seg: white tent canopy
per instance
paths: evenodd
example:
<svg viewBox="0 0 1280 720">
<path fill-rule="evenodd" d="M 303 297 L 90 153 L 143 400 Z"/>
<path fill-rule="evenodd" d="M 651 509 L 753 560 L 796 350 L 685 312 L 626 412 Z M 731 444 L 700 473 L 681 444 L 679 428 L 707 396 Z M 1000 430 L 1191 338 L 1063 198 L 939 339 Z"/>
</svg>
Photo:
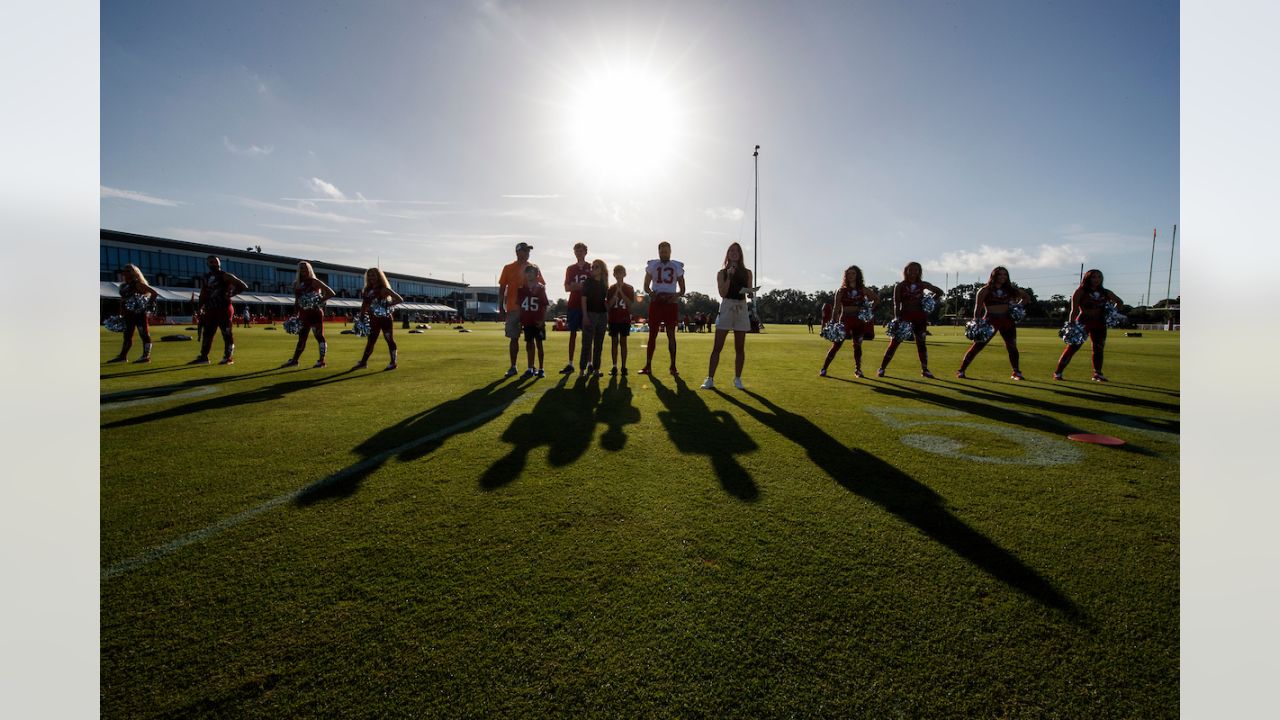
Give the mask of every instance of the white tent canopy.
<svg viewBox="0 0 1280 720">
<path fill-rule="evenodd" d="M 272 305 L 291 306 L 295 303 L 294 297 L 289 295 L 243 292 L 233 297 L 233 303 L 268 304 Z M 161 300 L 179 302 L 191 302 L 193 297 L 198 297 L 198 291 L 189 288 L 181 289 L 155 287 Z M 396 306 L 396 310 L 407 310 L 421 312 L 437 312 L 454 313 L 458 312 L 455 308 L 437 303 L 405 302 Z M 359 309 L 363 303 L 360 299 L 332 298 L 326 304 L 329 308 Z M 100 299 L 119 298 L 119 283 L 100 281 Z"/>
</svg>

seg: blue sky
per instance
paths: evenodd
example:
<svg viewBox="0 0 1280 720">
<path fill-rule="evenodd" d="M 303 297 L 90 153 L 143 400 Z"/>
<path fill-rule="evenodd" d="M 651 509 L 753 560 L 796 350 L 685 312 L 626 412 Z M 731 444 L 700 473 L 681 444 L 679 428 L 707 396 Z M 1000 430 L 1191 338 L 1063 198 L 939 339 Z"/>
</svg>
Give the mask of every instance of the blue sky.
<svg viewBox="0 0 1280 720">
<path fill-rule="evenodd" d="M 534 245 L 533 261 L 557 271 L 570 261 L 573 242 L 586 241 L 593 256 L 628 266 L 634 282 L 659 241 L 668 240 L 688 268 L 689 288 L 709 293 L 727 243 L 741 239 L 766 288 L 831 289 L 845 265 L 860 264 L 872 284 L 893 282 L 909 259 L 924 263 L 927 279 L 941 285 L 982 280 L 996 263 L 1043 297 L 1074 288 L 1081 264 L 1104 269 L 1110 288 L 1135 305 L 1146 294 L 1153 228 L 1159 228 L 1152 294 L 1165 297 L 1172 225 L 1179 222 L 1179 16 L 1172 2 L 504 3 L 105 3 L 101 9 L 101 222 L 103 227 L 342 262 L 489 285 L 521 239 Z M 761 144 L 760 257 L 752 254 L 752 147 Z M 1173 258 L 1172 295 L 1180 294 L 1177 257 Z"/>
</svg>

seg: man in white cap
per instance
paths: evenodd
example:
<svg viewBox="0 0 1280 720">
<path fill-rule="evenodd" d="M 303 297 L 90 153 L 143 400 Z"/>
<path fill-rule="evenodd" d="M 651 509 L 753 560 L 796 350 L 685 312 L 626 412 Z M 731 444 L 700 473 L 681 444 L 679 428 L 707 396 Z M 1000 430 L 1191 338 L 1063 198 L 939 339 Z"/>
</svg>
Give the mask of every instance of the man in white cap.
<svg viewBox="0 0 1280 720">
<path fill-rule="evenodd" d="M 505 313 L 505 334 L 509 341 L 510 366 L 504 377 L 510 377 L 517 374 L 516 366 L 522 329 L 520 320 L 521 310 L 518 303 L 519 288 L 525 285 L 524 269 L 529 265 L 530 252 L 533 246 L 521 241 L 514 247 L 517 260 L 503 267 L 499 281 L 499 313 Z M 539 271 L 537 278 L 538 283 L 545 286 L 545 281 Z"/>
</svg>

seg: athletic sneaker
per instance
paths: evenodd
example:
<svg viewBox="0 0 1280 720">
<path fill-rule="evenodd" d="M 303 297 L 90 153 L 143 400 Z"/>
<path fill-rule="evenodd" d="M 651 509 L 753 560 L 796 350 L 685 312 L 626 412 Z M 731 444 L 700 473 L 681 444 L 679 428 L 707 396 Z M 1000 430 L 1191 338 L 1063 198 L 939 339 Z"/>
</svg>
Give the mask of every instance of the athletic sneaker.
<svg viewBox="0 0 1280 720">
<path fill-rule="evenodd" d="M 678 377 L 679 373 L 677 369 L 673 364 L 670 368 L 670 374 L 674 377 Z"/>
<path fill-rule="evenodd" d="M 316 368 L 324 368 L 327 364 L 325 358 L 321 358 L 311 367 Z"/>
<path fill-rule="evenodd" d="M 504 375 L 504 377 L 511 377 L 519 373 L 514 365 L 508 369 Z"/>
<path fill-rule="evenodd" d="M 107 361 L 108 364 L 113 363 L 118 363 L 126 361 L 126 356 L 122 355 L 119 355 Z"/>
<path fill-rule="evenodd" d="M 745 390 L 745 388 L 740 377 L 735 377 L 733 383 L 735 387 L 740 390 Z"/>
<path fill-rule="evenodd" d="M 367 369 L 367 362 L 363 360 L 358 362 L 353 366 L 352 370 L 361 369 Z"/>
<path fill-rule="evenodd" d="M 545 374 L 544 369 L 540 368 L 536 370 L 535 375 L 538 378 L 545 378 Z"/>
<path fill-rule="evenodd" d="M 569 374 L 573 373 L 575 369 L 573 364 L 569 362 L 560 372 L 560 374 Z"/>
<path fill-rule="evenodd" d="M 580 373 L 584 375 L 589 376 L 599 374 L 594 371 L 592 364 L 588 363 L 585 367 Z"/>
<path fill-rule="evenodd" d="M 628 375 L 628 369 L 624 366 L 621 370 L 621 375 L 626 376 Z"/>
<path fill-rule="evenodd" d="M 531 367 L 526 369 L 526 371 L 522 374 L 521 378 L 529 378 L 535 376 L 535 369 Z"/>
<path fill-rule="evenodd" d="M 292 367 L 299 365 L 298 359 L 290 359 L 281 365 L 281 367 Z"/>
<path fill-rule="evenodd" d="M 219 362 L 219 364 L 224 365 L 231 365 L 235 364 L 234 358 L 229 356 L 222 358 Z"/>
<path fill-rule="evenodd" d="M 964 370 L 959 370 L 957 371 L 956 372 L 956 378 L 959 379 L 966 379 L 967 377 Z"/>
<path fill-rule="evenodd" d="M 384 369 L 384 371 L 389 371 L 397 369 L 398 366 L 396 362 L 390 362 Z"/>
<path fill-rule="evenodd" d="M 878 368 L 876 373 L 877 377 L 882 378 L 885 376 L 885 368 L 881 367 L 882 368 Z"/>
<path fill-rule="evenodd" d="M 706 390 L 710 390 L 715 388 L 714 381 L 712 377 L 707 377 L 704 381 L 700 386 L 700 389 Z"/>
<path fill-rule="evenodd" d="M 821 377 L 827 377 L 827 370 L 828 369 L 824 368 L 819 370 L 818 376 Z"/>
<path fill-rule="evenodd" d="M 1092 380 L 1096 382 L 1108 382 L 1107 378 L 1103 374 L 1095 372 L 1092 377 Z"/>
<path fill-rule="evenodd" d="M 640 375 L 651 375 L 651 370 L 649 366 L 646 366 L 637 372 Z M 624 372 L 625 374 L 625 369 Z"/>
<path fill-rule="evenodd" d="M 206 365 L 211 363 L 207 356 L 198 356 L 198 357 L 188 363 L 188 364 L 193 365 Z"/>
<path fill-rule="evenodd" d="M 151 359 L 149 355 L 143 355 L 133 362 L 136 364 L 146 364 L 151 362 Z"/>
<path fill-rule="evenodd" d="M 1054 381 L 1061 381 L 1064 379 L 1062 373 L 1056 372 L 1052 375 Z"/>
<path fill-rule="evenodd" d="M 855 369 L 854 374 L 855 377 L 860 379 L 864 377 L 864 376 L 863 372 L 859 369 Z"/>
<path fill-rule="evenodd" d="M 929 379 L 934 379 L 934 375 L 926 368 L 921 371 L 922 377 Z"/>
<path fill-rule="evenodd" d="M 617 376 L 618 372 L 618 368 L 614 365 L 611 369 L 610 374 L 611 377 Z"/>
<path fill-rule="evenodd" d="M 1011 375 L 1011 379 L 1016 381 L 1020 381 L 1025 380 L 1021 372 L 1017 370 L 1014 370 Z"/>
</svg>

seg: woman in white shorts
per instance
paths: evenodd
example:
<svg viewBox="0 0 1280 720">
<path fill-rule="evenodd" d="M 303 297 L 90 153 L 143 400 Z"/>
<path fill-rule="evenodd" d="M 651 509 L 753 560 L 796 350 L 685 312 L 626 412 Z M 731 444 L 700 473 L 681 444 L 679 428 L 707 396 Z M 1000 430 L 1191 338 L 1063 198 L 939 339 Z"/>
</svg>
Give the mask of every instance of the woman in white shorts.
<svg viewBox="0 0 1280 720">
<path fill-rule="evenodd" d="M 700 389 L 714 389 L 714 376 L 727 333 L 733 330 L 735 349 L 735 370 L 734 387 L 743 389 L 741 376 L 745 360 L 745 338 L 751 327 L 750 319 L 745 295 L 753 288 L 753 277 L 743 261 L 743 252 L 739 243 L 735 242 L 728 247 L 723 267 L 717 274 L 717 284 L 719 293 L 722 298 L 716 323 L 714 346 L 710 356 L 708 374 Z"/>
</svg>

